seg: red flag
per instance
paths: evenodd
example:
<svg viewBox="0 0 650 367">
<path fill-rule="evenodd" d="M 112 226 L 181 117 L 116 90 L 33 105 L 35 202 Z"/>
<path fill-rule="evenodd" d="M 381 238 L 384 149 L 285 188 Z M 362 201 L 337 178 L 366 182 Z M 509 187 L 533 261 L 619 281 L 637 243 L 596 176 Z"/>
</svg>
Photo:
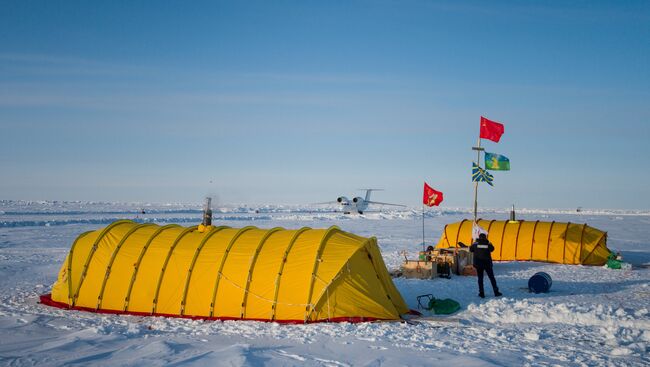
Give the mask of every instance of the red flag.
<svg viewBox="0 0 650 367">
<path fill-rule="evenodd" d="M 430 207 L 433 206 L 438 206 L 443 200 L 443 193 L 435 190 L 432 188 L 425 182 L 424 184 L 424 188 L 423 203 L 424 204 Z"/>
<path fill-rule="evenodd" d="M 487 139 L 491 140 L 495 142 L 499 142 L 500 138 L 504 132 L 504 125 L 498 122 L 492 121 L 482 116 L 481 115 L 480 124 L 480 138 Z"/>
</svg>

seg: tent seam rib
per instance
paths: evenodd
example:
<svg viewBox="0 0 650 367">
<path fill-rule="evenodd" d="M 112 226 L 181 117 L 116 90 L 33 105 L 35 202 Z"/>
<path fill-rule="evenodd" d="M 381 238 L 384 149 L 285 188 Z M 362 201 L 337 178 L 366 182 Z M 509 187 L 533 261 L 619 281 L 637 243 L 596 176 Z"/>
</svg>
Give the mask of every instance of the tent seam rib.
<svg viewBox="0 0 650 367">
<path fill-rule="evenodd" d="M 68 298 L 68 303 L 69 307 L 73 307 L 72 304 L 73 293 L 72 290 L 72 259 L 74 252 L 74 250 L 79 240 L 83 237 L 94 231 L 87 231 L 78 236 L 73 243 L 70 250 L 68 255 L 67 272 Z"/>
<path fill-rule="evenodd" d="M 120 241 L 113 252 L 109 261 L 107 265 L 104 278 L 101 286 L 96 309 L 100 309 L 103 300 L 103 296 L 108 279 L 110 275 L 112 266 L 116 258 L 117 254 L 127 239 L 131 235 L 141 228 L 152 226 L 154 224 L 148 223 L 140 224 L 135 226 L 127 232 L 124 236 Z"/>
<path fill-rule="evenodd" d="M 300 235 L 308 230 L 312 229 L 308 227 L 303 227 L 298 230 L 294 234 L 287 246 L 284 253 L 276 279 L 275 286 L 273 304 L 272 302 L 271 320 L 275 320 L 275 315 L 277 300 L 279 294 L 279 290 L 281 282 L 281 278 L 284 270 L 284 266 L 286 262 L 288 256 L 293 246 L 297 240 Z"/>
<path fill-rule="evenodd" d="M 551 224 L 549 231 L 549 233 L 547 242 L 546 261 L 549 262 L 549 252 L 552 234 L 552 230 L 555 223 L 555 221 L 552 221 Z"/>
<path fill-rule="evenodd" d="M 161 286 L 169 261 L 175 249 L 185 235 L 197 229 L 199 226 L 192 226 L 183 230 L 177 237 L 172 244 L 168 252 L 162 267 L 159 278 L 157 284 L 152 306 L 152 314 L 156 313 L 158 303 L 158 299 Z"/>
<path fill-rule="evenodd" d="M 314 307 L 310 305 L 312 301 L 314 284 L 322 254 L 322 249 L 329 236 L 335 231 L 340 231 L 339 227 L 335 226 L 331 226 L 331 227 L 327 229 L 321 240 L 317 249 L 313 267 L 312 269 L 310 285 L 308 293 L 307 302 L 307 307 L 305 311 L 305 324 L 313 311 Z"/>
<path fill-rule="evenodd" d="M 252 273 L 260 251 L 262 247 L 268 239 L 272 234 L 283 229 L 282 227 L 274 227 L 266 232 L 259 242 L 249 265 L 248 274 L 245 288 L 243 296 L 241 309 L 241 313 L 240 317 L 243 319 L 247 304 L 248 297 L 247 297 L 252 279 Z"/>
<path fill-rule="evenodd" d="M 143 247 L 134 265 L 134 269 L 125 298 L 123 309 L 126 312 L 129 305 L 131 293 L 136 279 L 138 274 L 140 264 L 154 238 L 167 229 L 181 227 L 176 224 L 169 224 L 159 228 L 152 234 Z"/>
<path fill-rule="evenodd" d="M 216 298 L 220 280 L 222 276 L 222 271 L 231 249 L 234 244 L 239 237 L 244 233 L 248 231 L 257 228 L 253 226 L 247 226 L 238 230 L 235 234 L 231 239 L 227 247 L 224 252 L 220 265 L 218 269 L 212 296 L 211 300 L 209 317 L 213 317 L 216 302 Z"/>
<path fill-rule="evenodd" d="M 203 248 L 211 237 L 222 230 L 231 227 L 225 226 L 220 226 L 214 227 L 205 236 L 195 251 L 194 256 L 190 265 L 186 279 L 183 293 L 183 297 L 181 303 L 180 316 L 184 315 L 187 298 L 189 288 L 195 264 Z"/>
<path fill-rule="evenodd" d="M 114 228 L 119 225 L 133 222 L 129 220 L 121 220 L 112 223 L 108 226 L 102 230 L 93 244 L 83 267 L 81 276 L 79 284 L 73 296 L 72 303 L 71 307 L 75 306 L 79 296 L 80 291 L 87 274 L 88 268 L 98 246 L 101 241 L 105 236 L 109 232 Z"/>
</svg>

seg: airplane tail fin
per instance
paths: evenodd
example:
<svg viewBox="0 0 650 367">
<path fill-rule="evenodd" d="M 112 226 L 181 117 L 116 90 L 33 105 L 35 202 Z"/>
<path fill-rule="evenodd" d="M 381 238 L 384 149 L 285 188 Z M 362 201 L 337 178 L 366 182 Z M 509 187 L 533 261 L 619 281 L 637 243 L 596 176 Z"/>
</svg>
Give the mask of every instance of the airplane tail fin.
<svg viewBox="0 0 650 367">
<path fill-rule="evenodd" d="M 365 199 L 363 200 L 367 201 L 370 201 L 370 196 L 372 191 L 383 191 L 383 189 L 364 188 L 363 188 L 357 190 L 365 190 L 366 192 Z"/>
</svg>

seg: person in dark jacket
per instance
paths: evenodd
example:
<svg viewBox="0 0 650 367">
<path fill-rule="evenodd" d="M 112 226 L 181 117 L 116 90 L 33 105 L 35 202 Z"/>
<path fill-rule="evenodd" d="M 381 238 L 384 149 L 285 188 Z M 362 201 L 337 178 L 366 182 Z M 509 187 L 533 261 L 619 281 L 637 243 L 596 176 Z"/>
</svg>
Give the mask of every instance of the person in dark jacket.
<svg viewBox="0 0 650 367">
<path fill-rule="evenodd" d="M 494 246 L 488 241 L 485 233 L 481 233 L 476 241 L 470 246 L 470 250 L 473 254 L 473 264 L 477 271 L 479 290 L 479 297 L 484 298 L 483 273 L 487 273 L 493 289 L 495 297 L 498 297 L 502 295 L 499 291 L 494 275 L 491 254 L 494 250 Z"/>
</svg>

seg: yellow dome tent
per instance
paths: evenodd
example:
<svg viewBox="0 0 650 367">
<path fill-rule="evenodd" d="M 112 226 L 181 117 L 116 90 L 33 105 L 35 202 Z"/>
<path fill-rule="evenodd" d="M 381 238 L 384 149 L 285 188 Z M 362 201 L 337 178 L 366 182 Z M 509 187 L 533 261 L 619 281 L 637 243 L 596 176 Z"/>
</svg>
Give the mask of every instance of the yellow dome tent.
<svg viewBox="0 0 650 367">
<path fill-rule="evenodd" d="M 495 249 L 492 255 L 493 260 L 510 261 L 536 261 L 567 264 L 598 265 L 604 265 L 610 252 L 606 245 L 607 233 L 584 224 L 553 222 L 529 221 L 514 221 L 478 220 L 479 225 L 488 232 L 488 239 L 494 245 Z M 444 248 L 457 247 L 458 241 L 468 245 L 472 242 L 472 219 L 446 225 L 436 248 Z"/>
<path fill-rule="evenodd" d="M 227 320 L 238 319 L 299 323 L 325 321 L 365 321 L 381 319 L 397 319 L 409 309 L 390 278 L 374 238 L 364 238 L 342 231 L 338 228 L 285 230 L 279 227 L 268 230 L 249 226 L 239 229 L 222 226 L 211 226 L 200 232 L 197 226 L 186 228 L 176 225 L 139 224 L 126 220 L 115 222 L 102 229 L 81 234 L 74 242 L 49 295 L 41 296 L 41 302 L 53 306 L 99 312 Z"/>
</svg>

